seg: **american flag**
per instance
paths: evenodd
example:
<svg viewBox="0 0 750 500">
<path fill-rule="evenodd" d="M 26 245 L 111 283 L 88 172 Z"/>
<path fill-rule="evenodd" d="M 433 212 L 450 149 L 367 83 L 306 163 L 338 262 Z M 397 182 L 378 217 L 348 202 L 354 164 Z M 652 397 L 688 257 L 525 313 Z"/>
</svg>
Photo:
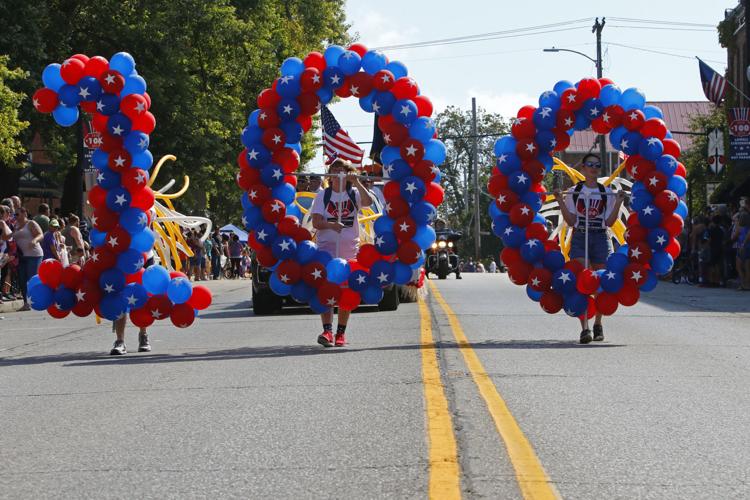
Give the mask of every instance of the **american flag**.
<svg viewBox="0 0 750 500">
<path fill-rule="evenodd" d="M 707 98 L 718 106 L 720 105 L 725 95 L 727 82 L 725 78 L 720 75 L 701 60 L 698 58 L 700 75 L 704 92 Z"/>
<path fill-rule="evenodd" d="M 337 158 L 348 160 L 355 164 L 361 164 L 364 157 L 364 150 L 359 147 L 341 127 L 333 115 L 325 105 L 321 110 L 321 118 L 323 129 L 323 144 L 324 152 L 329 159 L 329 162 Z"/>
</svg>

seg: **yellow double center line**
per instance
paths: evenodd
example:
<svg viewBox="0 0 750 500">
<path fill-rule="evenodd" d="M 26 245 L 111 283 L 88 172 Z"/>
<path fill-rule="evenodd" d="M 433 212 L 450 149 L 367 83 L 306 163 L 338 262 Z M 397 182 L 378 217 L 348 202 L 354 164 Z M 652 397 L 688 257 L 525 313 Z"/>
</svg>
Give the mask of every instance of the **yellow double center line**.
<svg viewBox="0 0 750 500">
<path fill-rule="evenodd" d="M 533 448 L 523 433 L 470 344 L 454 312 L 444 299 L 436 286 L 430 282 L 433 295 L 447 316 L 452 332 L 466 364 L 478 389 L 487 406 L 499 434 L 505 443 L 509 458 L 514 468 L 521 493 L 525 499 L 556 499 L 561 497 L 547 475 Z M 428 431 L 430 442 L 430 498 L 460 498 L 459 483 L 459 469 L 456 455 L 449 457 L 450 452 L 455 454 L 456 446 L 449 414 L 447 414 L 447 403 L 440 380 L 435 349 L 432 338 L 430 317 L 425 303 L 420 300 L 420 312 L 422 325 L 423 363 L 423 372 L 428 415 Z M 438 486 L 451 486 L 455 484 L 455 496 L 448 496 L 439 493 Z M 438 400 L 443 401 L 446 414 L 430 412 L 441 406 L 436 404 Z M 451 467 L 438 467 L 440 459 L 456 464 Z M 450 426 L 451 436 L 445 436 L 445 425 Z M 428 368 L 428 358 L 433 364 Z"/>
</svg>

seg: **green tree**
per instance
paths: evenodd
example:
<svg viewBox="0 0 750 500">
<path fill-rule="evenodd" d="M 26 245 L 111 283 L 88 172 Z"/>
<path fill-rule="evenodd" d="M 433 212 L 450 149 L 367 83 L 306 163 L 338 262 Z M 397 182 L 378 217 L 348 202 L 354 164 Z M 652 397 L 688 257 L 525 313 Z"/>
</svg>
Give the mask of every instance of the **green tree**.
<svg viewBox="0 0 750 500">
<path fill-rule="evenodd" d="M 121 50 L 134 55 L 139 73 L 147 80 L 157 127 L 151 138 L 151 149 L 157 159 L 165 154 L 174 154 L 179 159 L 162 174 L 168 178 L 189 175 L 193 186 L 178 203 L 179 209 L 186 212 L 207 211 L 220 220 L 239 219 L 239 191 L 234 182 L 237 155 L 242 147 L 238 138 L 259 92 L 272 83 L 283 60 L 291 56 L 302 57 L 312 50 L 319 50 L 328 43 L 347 43 L 343 0 L 292 0 L 281 2 L 266 0 L 174 0 L 102 0 L 86 3 L 69 0 L 0 1 L 0 22 L 4 27 L 0 36 L 0 53 L 8 53 L 13 63 L 34 75 L 26 82 L 28 93 L 41 86 L 40 75 L 47 63 L 59 62 L 75 53 L 109 56 Z M 75 141 L 70 130 L 55 126 L 51 117 L 36 114 L 29 106 L 22 110 L 22 116 L 31 120 L 31 132 L 40 132 L 56 163 L 72 168 L 75 162 Z M 309 147 L 302 161 L 314 156 Z"/>
<path fill-rule="evenodd" d="M 472 114 L 471 110 L 464 110 L 450 105 L 436 117 L 437 130 L 441 139 L 445 142 L 447 149 L 446 162 L 440 167 L 443 173 L 442 184 L 445 190 L 445 200 L 439 209 L 440 215 L 452 227 L 463 232 L 464 236 L 460 242 L 459 249 L 467 256 L 474 255 L 475 244 L 473 236 L 475 207 L 474 170 L 472 164 L 473 153 Z M 486 189 L 487 182 L 495 162 L 493 147 L 495 140 L 509 131 L 507 123 L 500 115 L 477 108 L 477 144 L 479 196 L 480 204 L 479 211 L 481 232 L 490 231 L 491 222 L 488 213 L 488 206 L 492 200 Z M 498 239 L 494 235 L 482 237 L 482 250 L 483 256 L 494 254 L 499 247 Z"/>
<path fill-rule="evenodd" d="M 707 115 L 697 115 L 691 118 L 690 125 L 691 131 L 700 134 L 693 137 L 691 148 L 683 152 L 680 159 L 686 167 L 689 193 L 688 200 L 690 214 L 702 213 L 706 206 L 706 182 L 716 182 L 721 180 L 710 171 L 707 160 L 708 152 L 708 138 L 705 134 L 710 130 L 717 128 L 724 130 L 725 149 L 728 153 L 728 139 L 726 114 L 723 108 L 714 107 L 711 113 Z M 731 180 L 734 168 L 731 163 L 726 165 L 722 177 L 726 180 Z M 728 181 L 715 192 L 717 196 L 723 191 L 732 187 L 732 182 Z"/>
<path fill-rule="evenodd" d="M 19 108 L 24 98 L 24 94 L 13 90 L 10 85 L 24 78 L 26 74 L 20 69 L 8 69 L 8 56 L 0 56 L 0 162 L 9 165 L 17 165 L 20 156 L 26 151 L 19 138 L 20 134 L 29 124 L 19 118 Z"/>
</svg>

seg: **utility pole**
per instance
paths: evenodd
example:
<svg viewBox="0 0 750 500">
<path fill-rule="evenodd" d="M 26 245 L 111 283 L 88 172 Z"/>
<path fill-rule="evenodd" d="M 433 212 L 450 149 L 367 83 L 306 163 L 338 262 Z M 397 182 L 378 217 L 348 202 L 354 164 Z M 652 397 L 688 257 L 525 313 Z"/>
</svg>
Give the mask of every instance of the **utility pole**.
<svg viewBox="0 0 750 500">
<path fill-rule="evenodd" d="M 598 17 L 597 17 L 591 31 L 596 34 L 596 60 L 597 78 L 602 78 L 603 74 L 602 61 L 601 38 L 601 33 L 605 25 L 605 18 L 603 17 L 600 24 Z M 605 135 L 599 135 L 598 139 L 599 141 L 599 154 L 604 166 L 604 171 L 610 176 L 612 172 L 612 166 L 607 156 L 605 139 Z"/>
<path fill-rule="evenodd" d="M 475 230 L 475 262 L 479 262 L 481 255 L 480 215 L 479 179 L 478 176 L 478 149 L 476 99 L 472 97 L 472 160 L 474 187 L 474 208 Z"/>
</svg>

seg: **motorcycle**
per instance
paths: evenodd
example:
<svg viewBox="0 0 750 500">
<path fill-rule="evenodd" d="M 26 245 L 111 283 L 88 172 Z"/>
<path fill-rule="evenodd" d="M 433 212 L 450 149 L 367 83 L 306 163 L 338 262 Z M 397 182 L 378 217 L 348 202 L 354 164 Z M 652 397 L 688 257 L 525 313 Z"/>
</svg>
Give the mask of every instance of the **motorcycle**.
<svg viewBox="0 0 750 500">
<path fill-rule="evenodd" d="M 437 233 L 437 239 L 426 253 L 426 265 L 425 267 L 428 277 L 430 273 L 437 275 L 439 279 L 445 279 L 450 273 L 455 273 L 457 279 L 461 279 L 459 264 L 459 256 L 455 253 L 456 243 L 461 237 L 461 233 L 446 231 Z"/>
</svg>

